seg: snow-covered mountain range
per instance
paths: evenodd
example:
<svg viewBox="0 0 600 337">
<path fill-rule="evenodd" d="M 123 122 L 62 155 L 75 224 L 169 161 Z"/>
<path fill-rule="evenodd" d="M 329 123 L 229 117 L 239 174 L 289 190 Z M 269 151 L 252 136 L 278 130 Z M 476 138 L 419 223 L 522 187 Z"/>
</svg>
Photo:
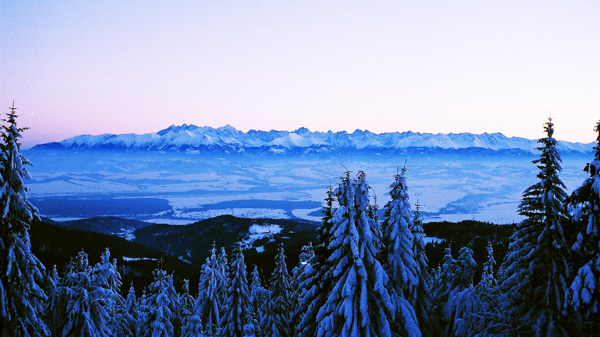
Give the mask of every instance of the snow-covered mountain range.
<svg viewBox="0 0 600 337">
<path fill-rule="evenodd" d="M 67 139 L 60 142 L 37 145 L 34 149 L 112 149 L 135 150 L 179 150 L 184 151 L 197 150 L 237 152 L 253 151 L 283 153 L 290 152 L 315 153 L 323 153 L 357 151 L 396 151 L 400 149 L 423 148 L 431 148 L 449 150 L 455 150 L 476 148 L 496 151 L 511 150 L 518 150 L 532 153 L 538 145 L 537 141 L 518 137 L 507 137 L 500 133 L 473 134 L 469 133 L 432 134 L 428 133 L 402 132 L 376 134 L 366 130 L 357 130 L 351 133 L 345 131 L 337 132 L 314 132 L 304 128 L 293 131 L 267 131 L 253 130 L 242 132 L 229 125 L 220 128 L 200 127 L 193 125 L 184 124 L 180 126 L 174 125 L 155 133 L 141 134 L 124 134 L 82 135 Z M 561 151 L 569 153 L 587 153 L 593 150 L 593 143 L 588 144 L 565 142 L 561 141 L 558 146 Z"/>
</svg>

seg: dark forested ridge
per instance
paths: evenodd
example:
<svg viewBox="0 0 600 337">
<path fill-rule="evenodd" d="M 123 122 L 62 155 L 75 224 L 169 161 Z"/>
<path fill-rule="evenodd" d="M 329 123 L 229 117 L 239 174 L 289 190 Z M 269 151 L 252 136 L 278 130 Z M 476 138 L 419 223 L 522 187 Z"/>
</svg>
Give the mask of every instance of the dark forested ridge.
<svg viewBox="0 0 600 337">
<path fill-rule="evenodd" d="M 67 265 L 73 257 L 83 250 L 90 256 L 90 262 L 95 264 L 106 247 L 110 248 L 113 257 L 117 258 L 119 271 L 123 274 L 123 282 L 128 285 L 131 281 L 140 286 L 146 286 L 153 280 L 152 271 L 158 266 L 158 260 L 162 258 L 162 265 L 165 270 L 176 273 L 178 284 L 184 278 L 196 279 L 199 275 L 198 267 L 157 250 L 136 242 L 132 242 L 116 236 L 98 233 L 86 230 L 75 230 L 64 228 L 47 218 L 42 221 L 33 221 L 30 229 L 32 250 L 48 269 L 55 265 L 59 273 L 63 273 Z M 127 261 L 122 258 L 148 258 L 148 260 L 133 260 Z M 109 219 L 109 224 L 113 221 Z"/>
<path fill-rule="evenodd" d="M 277 224 L 283 227 L 282 232 L 276 236 L 264 238 L 255 241 L 244 251 L 246 263 L 250 265 L 257 265 L 262 274 L 269 275 L 274 267 L 274 259 L 279 245 L 283 244 L 286 249 L 290 271 L 298 262 L 298 257 L 303 246 L 316 240 L 318 224 L 278 219 L 254 219 L 240 218 L 226 215 L 204 220 L 186 226 L 155 224 L 113 217 L 98 217 L 65 222 L 56 222 L 49 219 L 33 222 L 31 228 L 33 253 L 47 266 L 57 265 L 59 272 L 82 249 L 91 256 L 90 261 L 95 262 L 106 248 L 110 246 L 112 255 L 118 259 L 119 270 L 123 273 L 123 283 L 128 284 L 133 280 L 142 287 L 148 284 L 152 281 L 152 271 L 158 264 L 157 260 L 163 257 L 163 269 L 175 273 L 178 284 L 184 278 L 196 278 L 199 274 L 199 268 L 208 256 L 213 241 L 219 247 L 225 247 L 229 252 L 233 247 L 234 243 L 245 237 L 251 224 Z M 481 277 L 482 264 L 487 257 L 487 242 L 493 243 L 495 260 L 500 261 L 505 257 L 509 237 L 514 231 L 514 225 L 497 225 L 490 223 L 468 220 L 457 222 L 430 222 L 422 224 L 426 235 L 444 240 L 437 243 L 427 243 L 425 247 L 430 266 L 435 267 L 441 263 L 446 247 L 451 246 L 455 255 L 462 246 L 472 245 L 474 259 L 478 262 L 476 281 Z M 129 241 L 122 238 L 120 230 L 124 225 L 135 226 L 140 228 L 132 232 L 136 239 Z M 123 261 L 123 256 L 131 258 L 141 257 L 154 260 Z M 263 247 L 264 251 L 258 252 L 254 247 Z"/>
<path fill-rule="evenodd" d="M 131 241 L 126 241 L 129 248 L 134 243 L 160 251 L 164 255 L 172 256 L 195 265 L 199 267 L 210 254 L 209 249 L 214 242 L 217 247 L 225 247 L 228 251 L 232 250 L 235 242 L 242 240 L 247 240 L 244 252 L 248 265 L 257 264 L 266 275 L 270 274 L 274 266 L 274 257 L 280 244 L 283 244 L 288 252 L 290 265 L 295 265 L 298 261 L 298 256 L 303 246 L 316 239 L 316 228 L 320 225 L 314 222 L 282 219 L 250 219 L 224 215 L 200 221 L 187 225 L 176 225 L 156 224 L 113 217 L 98 217 L 58 223 L 56 225 L 67 228 L 114 235 L 127 238 Z M 263 235 L 253 239 L 249 232 L 251 225 L 266 226 L 275 225 L 282 229 L 275 235 Z M 73 240 L 79 244 L 84 245 L 88 241 Z M 62 231 L 65 237 L 71 232 Z M 107 240 L 95 240 L 102 243 Z"/>
<path fill-rule="evenodd" d="M 290 254 L 293 252 L 299 254 L 301 247 L 316 238 L 316 230 L 318 223 L 303 221 L 280 219 L 252 219 L 240 218 L 228 215 L 224 215 L 183 226 L 158 224 L 145 227 L 134 232 L 135 241 L 150 247 L 156 248 L 175 256 L 181 256 L 193 263 L 202 264 L 209 254 L 209 248 L 213 242 L 219 247 L 225 247 L 229 250 L 233 248 L 234 242 L 250 239 L 250 226 L 255 225 L 263 226 L 274 225 L 279 226 L 282 230 L 276 235 L 268 235 L 251 241 L 245 252 L 247 261 L 254 261 L 255 247 L 262 247 L 271 254 L 275 254 L 277 246 L 282 242 Z M 269 255 L 270 262 L 274 255 Z M 272 267 L 267 269 L 272 271 Z"/>
<path fill-rule="evenodd" d="M 132 234 L 135 230 L 149 226 L 151 223 L 135 220 L 127 219 L 116 217 L 95 217 L 84 219 L 60 222 L 56 224 L 69 229 L 89 231 L 122 237 L 125 238 Z"/>
</svg>

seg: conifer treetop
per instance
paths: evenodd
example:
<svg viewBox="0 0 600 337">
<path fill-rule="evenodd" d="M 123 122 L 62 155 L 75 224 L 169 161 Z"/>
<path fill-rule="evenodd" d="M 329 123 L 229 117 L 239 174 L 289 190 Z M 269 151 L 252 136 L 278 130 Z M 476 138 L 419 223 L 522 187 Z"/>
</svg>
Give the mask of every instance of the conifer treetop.
<svg viewBox="0 0 600 337">
<path fill-rule="evenodd" d="M 595 152 L 595 160 L 600 160 L 600 121 L 598 121 L 594 129 L 595 132 L 597 132 L 596 145 L 594 148 Z"/>
<path fill-rule="evenodd" d="M 23 180 L 31 177 L 25 167 L 31 163 L 20 153 L 20 143 L 21 133 L 28 128 L 18 128 L 16 108 L 13 102 L 0 129 L 0 137 L 2 141 L 0 145 L 0 315 L 0 335 L 42 336 L 50 334 L 41 318 L 43 303 L 47 297 L 40 285 L 44 282 L 45 268 L 32 252 L 29 234 L 30 223 L 34 219 L 39 219 L 38 211 L 27 199 L 28 188 L 24 184 Z"/>
<path fill-rule="evenodd" d="M 13 106 L 9 108 L 10 110 L 2 121 L 6 122 L 1 127 L 1 137 L 3 142 L 0 146 L 2 154 L 0 158 L 1 163 L 2 177 L 0 193 L 0 198 L 3 208 L 0 212 L 0 220 L 6 224 L 2 225 L 14 233 L 29 229 L 29 223 L 34 219 L 39 219 L 38 211 L 36 207 L 28 201 L 27 193 L 29 189 L 25 185 L 23 180 L 32 178 L 25 166 L 32 164 L 20 152 L 22 133 L 29 129 L 18 127 L 16 108 L 13 101 Z"/>
</svg>

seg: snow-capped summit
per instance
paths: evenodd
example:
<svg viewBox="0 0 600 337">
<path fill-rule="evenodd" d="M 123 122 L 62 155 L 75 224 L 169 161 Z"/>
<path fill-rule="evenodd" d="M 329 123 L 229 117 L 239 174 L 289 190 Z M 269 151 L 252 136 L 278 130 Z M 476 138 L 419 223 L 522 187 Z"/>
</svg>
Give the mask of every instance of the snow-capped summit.
<svg viewBox="0 0 600 337">
<path fill-rule="evenodd" d="M 538 145 L 536 141 L 517 137 L 507 137 L 500 133 L 485 133 L 481 134 L 463 133 L 437 134 L 410 132 L 400 132 L 376 134 L 366 130 L 357 129 L 351 133 L 345 131 L 337 132 L 315 132 L 303 127 L 291 132 L 274 130 L 269 131 L 253 130 L 242 132 L 229 125 L 217 128 L 205 126 L 201 127 L 191 124 L 185 124 L 178 126 L 174 125 L 154 133 L 138 135 L 134 134 L 124 134 L 82 135 L 67 139 L 60 142 L 39 145 L 34 148 L 101 149 L 147 150 L 200 150 L 245 152 L 254 150 L 279 153 L 292 152 L 304 152 L 393 151 L 412 148 L 454 150 L 475 148 L 495 151 L 510 150 L 518 150 L 532 153 Z M 593 144 L 559 142 L 560 151 L 583 153 L 592 152 Z"/>
</svg>

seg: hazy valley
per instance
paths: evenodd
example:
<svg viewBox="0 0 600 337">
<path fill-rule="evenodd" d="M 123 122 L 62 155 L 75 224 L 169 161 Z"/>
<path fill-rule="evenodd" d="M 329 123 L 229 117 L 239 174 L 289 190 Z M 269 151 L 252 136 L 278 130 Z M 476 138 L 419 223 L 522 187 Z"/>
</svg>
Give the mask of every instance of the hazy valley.
<svg viewBox="0 0 600 337">
<path fill-rule="evenodd" d="M 24 153 L 33 163 L 30 197 L 44 215 L 57 220 L 68 220 L 97 216 L 117 216 L 160 223 L 184 224 L 225 214 L 241 217 L 319 220 L 321 207 L 328 185 L 335 185 L 346 169 L 355 172 L 364 170 L 380 207 L 388 200 L 389 185 L 397 171 L 406 165 L 412 203 L 420 202 L 425 221 L 450 220 L 477 220 L 498 223 L 510 223 L 520 221 L 516 209 L 524 189 L 535 181 L 536 167 L 530 161 L 536 158 L 535 141 L 518 138 L 508 138 L 498 134 L 436 134 L 399 133 L 378 135 L 365 131 L 350 133 L 313 133 L 305 129 L 294 131 L 260 131 L 244 133 L 229 127 L 217 129 L 184 125 L 166 129 L 150 135 L 122 135 L 80 136 L 60 142 L 38 146 Z M 582 170 L 591 155 L 592 144 L 560 143 L 563 153 L 563 170 L 561 177 L 570 191 L 587 176 Z"/>
</svg>

